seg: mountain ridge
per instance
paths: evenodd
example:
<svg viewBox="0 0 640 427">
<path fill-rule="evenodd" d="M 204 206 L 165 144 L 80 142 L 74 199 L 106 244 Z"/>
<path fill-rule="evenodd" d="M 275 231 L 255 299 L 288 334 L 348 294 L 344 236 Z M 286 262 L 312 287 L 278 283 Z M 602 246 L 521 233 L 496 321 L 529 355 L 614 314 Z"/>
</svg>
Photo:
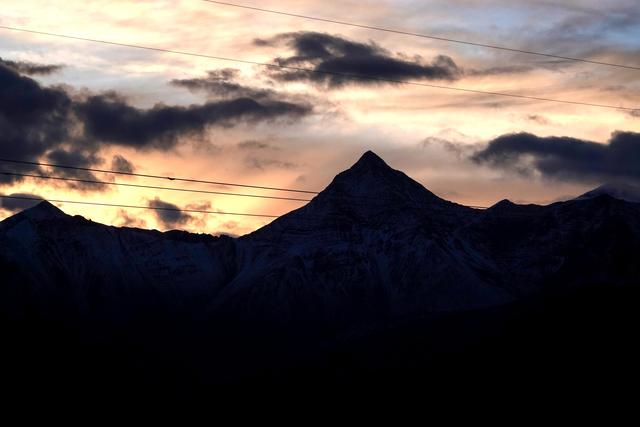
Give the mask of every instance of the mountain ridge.
<svg viewBox="0 0 640 427">
<path fill-rule="evenodd" d="M 81 307 L 103 306 L 103 316 L 123 316 L 117 302 L 130 304 L 134 298 L 150 298 L 169 311 L 177 305 L 202 313 L 217 312 L 281 322 L 303 319 L 345 327 L 379 318 L 484 308 L 503 304 L 539 293 L 551 283 L 559 289 L 590 281 L 587 271 L 595 278 L 609 275 L 622 283 L 635 280 L 634 251 L 640 247 L 639 208 L 634 204 L 601 197 L 576 199 L 545 206 L 515 204 L 505 200 L 486 210 L 477 210 L 443 200 L 400 171 L 394 170 L 373 152 L 366 152 L 352 167 L 341 173 L 308 204 L 283 216 L 253 233 L 237 238 L 111 227 L 68 215 L 45 201 L 0 223 L 0 261 L 17 273 L 14 285 L 30 288 L 44 306 L 47 300 L 70 298 Z M 617 253 L 625 274 L 613 276 L 616 263 L 606 252 Z M 589 262 L 589 269 L 580 270 L 578 262 Z"/>
<path fill-rule="evenodd" d="M 278 218 L 275 222 L 292 214 L 302 212 L 310 216 L 307 207 L 312 204 L 320 201 L 331 203 L 351 202 L 381 204 L 396 203 L 400 205 L 414 203 L 425 205 L 431 203 L 444 206 L 454 206 L 463 211 L 469 212 L 478 211 L 476 209 L 440 198 L 425 187 L 402 172 L 392 168 L 379 156 L 375 152 L 368 150 L 348 169 L 338 174 L 325 189 L 318 193 L 309 204 L 285 214 Z M 616 199 L 635 203 L 640 202 L 640 187 L 628 184 L 612 183 L 605 183 L 581 195 L 566 201 L 579 200 L 584 200 L 604 195 L 608 195 Z M 33 206 L 6 218 L 1 223 L 19 215 L 25 215 L 35 218 L 39 218 L 68 216 L 64 211 L 44 199 Z M 542 205 L 524 205 L 515 203 L 507 199 L 503 199 L 486 209 L 503 209 L 512 207 L 537 206 Z M 393 183 L 397 185 L 375 186 L 376 182 Z M 363 181 L 363 177 L 368 178 L 370 182 Z M 246 235 L 253 235 L 257 230 Z M 403 187 L 405 191 L 397 191 Z"/>
</svg>

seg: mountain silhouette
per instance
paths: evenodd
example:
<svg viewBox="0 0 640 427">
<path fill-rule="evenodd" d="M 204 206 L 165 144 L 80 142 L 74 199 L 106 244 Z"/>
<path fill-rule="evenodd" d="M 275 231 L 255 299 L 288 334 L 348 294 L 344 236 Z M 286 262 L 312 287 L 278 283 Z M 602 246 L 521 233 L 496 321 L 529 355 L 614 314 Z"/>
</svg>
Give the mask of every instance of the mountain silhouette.
<svg viewBox="0 0 640 427">
<path fill-rule="evenodd" d="M 505 200 L 483 211 L 443 200 L 403 173 L 391 168 L 373 152 L 367 152 L 349 169 L 341 173 L 308 204 L 281 217 L 261 229 L 239 238 L 111 227 L 66 214 L 46 201 L 0 222 L 1 307 L 4 319 L 41 319 L 61 325 L 79 325 L 87 336 L 127 337 L 127 342 L 141 342 L 157 351 L 183 351 L 188 365 L 204 366 L 206 356 L 216 360 L 216 381 L 231 381 L 258 366 L 283 366 L 292 354 L 318 355 L 318 347 L 357 346 L 359 354 L 385 353 L 389 338 L 361 345 L 362 337 L 376 337 L 401 325 L 412 325 L 399 336 L 429 335 L 430 349 L 462 345 L 500 331 L 495 322 L 513 312 L 510 307 L 528 307 L 543 298 L 560 298 L 585 289 L 604 286 L 608 291 L 640 284 L 640 204 L 614 197 L 620 193 L 597 191 L 572 200 L 544 206 L 515 204 Z M 455 332 L 435 319 L 455 319 Z M 256 351 L 264 356 L 260 363 L 244 358 Z"/>
<path fill-rule="evenodd" d="M 332 182 L 307 205 L 280 218 L 268 226 L 251 235 L 254 240 L 271 232 L 278 232 L 287 227 L 307 227 L 314 230 L 323 223 L 331 222 L 335 223 L 340 222 L 344 227 L 351 223 L 356 226 L 364 224 L 387 224 L 396 227 L 406 220 L 421 221 L 431 212 L 446 210 L 455 217 L 438 216 L 438 219 L 451 222 L 471 209 L 441 199 L 401 172 L 393 169 L 374 153 L 369 150 L 349 169 L 337 175 Z"/>
<path fill-rule="evenodd" d="M 505 200 L 484 211 L 473 209 L 443 200 L 369 151 L 347 170 L 337 175 L 334 180 L 307 205 L 279 218 L 263 228 L 237 239 L 176 232 L 161 232 L 104 226 L 78 216 L 70 217 L 48 202 L 42 202 L 0 223 L 1 257 L 20 275 L 19 286 L 37 286 L 34 298 L 45 301 L 72 298 L 80 311 L 96 306 L 110 315 L 124 316 L 132 298 L 149 293 L 153 301 L 169 310 L 192 310 L 191 302 L 208 301 L 207 309 L 231 311 L 252 317 L 283 321 L 299 320 L 336 322 L 343 327 L 412 313 L 441 312 L 496 306 L 538 293 L 552 282 L 559 289 L 588 282 L 636 280 L 639 268 L 627 254 L 639 253 L 639 205 L 601 193 L 603 188 L 571 201 L 544 206 L 518 205 Z"/>
</svg>

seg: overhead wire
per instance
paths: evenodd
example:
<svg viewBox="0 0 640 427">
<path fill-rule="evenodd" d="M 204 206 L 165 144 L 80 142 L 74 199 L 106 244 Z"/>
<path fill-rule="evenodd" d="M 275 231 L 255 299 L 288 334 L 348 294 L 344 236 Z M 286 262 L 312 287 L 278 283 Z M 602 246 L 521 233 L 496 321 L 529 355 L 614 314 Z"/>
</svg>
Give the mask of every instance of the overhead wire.
<svg viewBox="0 0 640 427">
<path fill-rule="evenodd" d="M 14 159 L 0 158 L 0 162 L 38 166 L 43 166 L 63 169 L 102 173 L 147 178 L 166 180 L 172 181 L 215 185 L 246 188 L 279 191 L 300 193 L 313 194 L 318 194 L 318 192 L 298 189 L 274 187 L 257 185 L 253 185 L 210 180 L 205 180 L 171 176 L 167 175 L 158 175 L 103 169 L 97 168 L 81 167 L 42 162 L 29 161 Z"/>
<path fill-rule="evenodd" d="M 118 186 L 138 188 L 174 191 L 218 195 L 255 198 L 291 201 L 308 202 L 312 199 L 293 198 L 274 196 L 250 194 L 223 192 L 204 190 L 179 188 L 175 187 L 154 186 L 128 183 L 106 181 L 86 179 L 65 177 L 37 174 L 29 174 L 0 171 L 0 175 L 33 178 L 49 180 L 54 180 L 92 184 Z"/>
<path fill-rule="evenodd" d="M 58 199 L 33 197 L 22 195 L 8 195 L 0 194 L 0 199 L 20 200 L 24 201 L 43 202 L 66 204 L 71 204 L 104 207 L 113 207 L 129 209 L 136 209 L 160 211 L 166 211 L 184 213 L 195 213 L 215 215 L 241 216 L 246 217 L 277 219 L 284 217 L 282 215 L 258 214 L 241 212 L 235 212 L 213 211 L 200 209 L 163 207 L 148 205 L 147 206 L 112 203 Z M 296 218 L 296 220 L 326 220 L 332 218 L 321 216 L 306 215 Z"/>
<path fill-rule="evenodd" d="M 231 186 L 247 187 L 282 191 L 297 192 L 318 195 L 320 191 L 302 190 L 297 190 L 289 188 L 263 186 L 206 180 L 199 180 L 187 178 L 171 177 L 149 174 L 143 174 L 132 172 L 124 172 L 105 169 L 82 167 L 78 167 L 42 162 L 27 161 L 12 159 L 0 158 L 0 162 L 57 168 L 110 174 L 117 174 L 137 177 L 141 177 L 159 179 L 169 179 L 173 181 L 181 181 Z M 129 187 L 176 191 L 232 196 L 247 197 L 291 201 L 310 202 L 311 199 L 294 198 L 251 194 L 222 192 L 205 190 L 187 189 L 174 187 L 154 186 L 106 181 L 54 176 L 48 175 L 23 173 L 0 171 L 0 175 L 14 176 L 77 182 L 120 186 Z M 355 196 L 347 196 L 348 199 L 355 200 L 381 200 L 377 197 Z M 465 205 L 468 207 L 478 209 L 484 209 L 488 207 L 484 206 L 479 206 Z"/>
<path fill-rule="evenodd" d="M 450 38 L 383 27 L 355 23 L 351 22 L 294 13 L 278 10 L 235 3 L 210 0 L 201 0 L 209 3 L 255 11 L 322 22 L 371 30 L 429 39 L 446 42 L 512 52 L 577 62 L 635 70 L 640 70 L 640 66 L 634 66 L 610 62 L 591 60 L 584 58 L 566 56 L 542 52 L 510 47 Z"/>
<path fill-rule="evenodd" d="M 637 109 L 618 106 L 548 98 L 498 92 L 494 92 L 393 79 L 380 78 L 374 76 L 335 72 L 246 60 L 146 46 L 102 40 L 0 25 L 0 29 L 10 30 L 118 46 L 148 50 L 250 64 L 268 67 L 332 75 L 356 79 L 364 79 L 475 93 L 571 104 L 632 111 L 637 111 Z M 316 191 L 302 190 L 296 189 L 185 178 L 92 168 L 78 167 L 40 162 L 23 161 L 12 159 L 0 159 L 3 162 L 34 165 L 75 170 L 142 177 L 184 182 L 290 192 L 310 194 L 320 194 Z M 199 190 L 104 181 L 42 175 L 0 172 L 7 175 L 108 185 L 113 185 L 151 189 L 200 193 L 233 196 L 308 202 L 308 199 Z M 603 63 L 592 61 L 509 48 L 435 37 L 389 29 L 362 25 L 282 12 L 267 9 L 250 7 L 230 3 L 205 0 L 209 2 L 255 10 L 360 27 L 442 40 L 479 46 L 554 57 L 562 59 L 596 63 L 602 65 L 620 66 L 624 68 L 640 69 L 640 67 L 632 67 L 619 64 Z M 171 210 L 186 212 L 277 218 L 279 216 L 241 213 L 233 213 L 186 209 L 177 209 L 92 202 L 61 200 L 49 200 L 53 202 L 142 209 Z M 0 196 L 6 198 L 29 200 L 40 200 L 42 199 L 14 196 Z M 467 206 L 478 209 L 486 209 L 486 206 Z"/>
<path fill-rule="evenodd" d="M 112 207 L 155 210 L 160 211 L 170 211 L 186 213 L 197 213 L 223 215 L 270 218 L 278 218 L 281 216 L 274 215 L 258 214 L 246 213 L 228 212 L 212 211 L 196 209 L 188 209 L 152 206 L 144 206 L 109 203 L 82 201 L 78 201 L 38 198 L 34 197 L 7 195 L 0 195 L 0 198 L 41 202 L 46 201 L 55 203 L 70 204 L 89 205 L 107 207 Z"/>
<path fill-rule="evenodd" d="M 611 109 L 634 112 L 640 111 L 636 108 L 561 99 L 491 91 L 434 84 L 396 79 L 378 77 L 370 75 L 347 73 L 278 64 L 198 53 L 155 47 L 90 38 L 10 26 L 0 25 L 0 29 L 48 36 L 116 46 L 197 57 L 223 61 L 255 65 L 270 68 L 275 68 L 326 75 L 335 76 L 356 80 L 365 80 L 390 83 L 424 87 L 461 92 L 539 101 Z"/>
</svg>

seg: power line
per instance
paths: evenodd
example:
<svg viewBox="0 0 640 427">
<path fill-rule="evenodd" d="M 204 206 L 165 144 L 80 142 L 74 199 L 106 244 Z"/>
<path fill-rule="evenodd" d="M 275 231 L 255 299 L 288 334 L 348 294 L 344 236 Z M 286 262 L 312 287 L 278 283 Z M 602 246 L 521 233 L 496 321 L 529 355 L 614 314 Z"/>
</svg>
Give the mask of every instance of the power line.
<svg viewBox="0 0 640 427">
<path fill-rule="evenodd" d="M 121 183 L 105 181 L 81 179 L 46 175 L 31 174 L 0 171 L 0 175 L 16 176 L 88 183 L 151 189 L 177 191 L 210 194 L 271 199 L 291 201 L 310 202 L 311 199 L 292 198 L 273 196 L 268 196 L 200 190 L 195 190 L 173 187 L 154 186 L 137 184 Z M 169 179 L 175 181 L 182 181 L 219 184 L 219 182 L 213 181 L 185 179 L 186 178 L 169 178 L 156 175 L 141 174 L 100 169 L 75 167 L 71 166 L 39 162 L 34 162 L 0 158 L 0 162 L 5 162 L 59 168 L 92 172 L 96 172 L 112 174 L 120 174 L 141 177 L 147 177 L 163 179 Z M 263 188 L 275 190 L 297 192 L 302 191 L 293 189 L 270 187 L 261 187 L 257 186 L 232 183 L 225 183 L 225 185 L 232 186 L 244 186 L 254 188 Z M 355 196 L 348 196 L 349 199 L 376 200 L 381 200 L 377 197 Z M 466 207 L 478 209 L 485 209 L 488 207 L 482 206 L 467 205 Z M 318 195 L 320 191 L 305 191 L 303 192 Z"/>
<path fill-rule="evenodd" d="M 99 181 L 76 179 L 72 178 L 47 176 L 43 175 L 27 174 L 0 171 L 0 174 L 38 178 L 49 179 L 57 179 L 67 181 L 73 181 L 100 184 L 115 185 L 153 189 L 167 190 L 237 196 L 310 202 L 310 199 L 287 198 L 272 196 L 250 195 L 245 194 L 218 192 L 199 190 L 192 190 L 173 187 L 152 186 L 110 182 L 108 181 Z M 175 181 L 183 181 L 201 183 L 222 184 L 216 181 L 199 180 L 183 178 L 176 178 L 154 175 L 142 174 L 101 169 L 76 167 L 65 165 L 0 158 L 0 162 L 4 162 L 66 169 L 113 174 L 162 179 L 169 179 Z M 224 185 L 266 189 L 295 192 L 302 192 L 312 194 L 320 194 L 319 191 L 296 190 L 287 188 L 265 187 L 251 185 L 231 183 L 224 183 Z M 354 199 L 379 200 L 379 198 L 371 198 L 360 196 L 350 196 Z M 487 209 L 487 206 L 461 205 L 476 209 Z"/>
<path fill-rule="evenodd" d="M 276 219 L 284 216 L 259 214 L 211 211 L 195 209 L 188 209 L 161 207 L 149 206 L 130 205 L 110 203 L 79 201 L 40 198 L 23 196 L 15 196 L 1 195 L 0 193 L 0 198 L 7 199 L 31 201 L 41 202 L 45 201 L 54 203 L 71 204 L 86 205 L 104 207 L 115 207 L 122 208 L 141 209 L 161 211 L 168 211 L 186 213 L 196 213 L 218 215 L 224 215 L 237 216 L 252 217 Z M 314 219 L 310 217 L 298 218 L 299 219 Z M 487 209 L 483 207 L 473 207 L 479 209 Z"/>
<path fill-rule="evenodd" d="M 154 186 L 135 184 L 83 179 L 46 175 L 18 173 L 12 172 L 0 171 L 0 175 L 24 177 L 75 182 L 129 187 L 151 189 L 165 190 L 196 193 L 245 197 L 291 201 L 307 202 L 311 202 L 311 199 L 290 198 L 274 196 L 267 196 L 247 194 L 221 192 L 201 190 L 196 190 L 172 187 Z M 348 196 L 345 198 L 356 200 L 362 199 L 367 200 L 382 200 L 376 197 L 354 196 Z M 485 209 L 488 207 L 468 205 L 466 207 L 477 209 Z"/>
<path fill-rule="evenodd" d="M 366 80 L 425 87 L 469 93 L 515 98 L 546 102 L 552 102 L 565 104 L 578 105 L 635 112 L 640 110 L 633 108 L 610 105 L 532 96 L 500 92 L 486 91 L 475 89 L 448 86 L 371 76 L 314 69 L 240 59 L 183 51 L 102 40 L 56 33 L 47 32 L 23 28 L 0 25 L 0 29 L 62 38 L 138 49 L 212 59 L 216 60 L 248 64 L 272 68 L 276 68 L 327 75 L 337 76 L 357 80 Z"/>
<path fill-rule="evenodd" d="M 105 185 L 121 186 L 128 187 L 150 189 L 175 191 L 207 194 L 231 196 L 255 198 L 280 200 L 291 201 L 308 202 L 312 200 L 306 199 L 259 195 L 211 191 L 203 190 L 188 189 L 173 187 L 154 186 L 137 184 L 84 179 L 44 175 L 18 173 L 10 172 L 0 171 L 0 175 L 24 177 L 75 182 Z"/>
<path fill-rule="evenodd" d="M 193 209 L 186 209 L 162 207 L 148 206 L 130 205 L 109 203 L 65 200 L 55 199 L 50 199 L 22 196 L 9 196 L 0 194 L 0 198 L 7 199 L 43 202 L 45 201 L 54 203 L 71 204 L 86 205 L 104 207 L 113 207 L 152 210 L 159 211 L 168 211 L 186 213 L 196 213 L 218 215 L 226 215 L 277 219 L 283 216 L 245 213 L 225 212 L 221 212 Z M 511 213 L 498 213 L 502 216 L 513 217 L 529 217 L 534 214 L 522 212 L 513 212 Z M 322 217 L 312 217 L 309 216 L 296 219 L 301 220 L 326 219 Z M 482 207 L 474 207 L 480 209 L 489 209 Z"/>
<path fill-rule="evenodd" d="M 159 179 L 182 182 L 197 183 L 247 188 L 269 190 L 300 193 L 313 194 L 317 194 L 320 192 L 293 189 L 234 183 L 226 182 L 175 177 L 119 171 L 93 168 L 79 167 L 48 163 L 28 161 L 0 158 L 0 162 L 38 166 L 42 166 L 65 169 L 93 172 L 139 177 L 146 178 Z"/>
<path fill-rule="evenodd" d="M 273 215 L 227 212 L 219 212 L 194 209 L 186 209 L 146 206 L 130 205 L 94 202 L 47 199 L 43 199 L 39 198 L 22 196 L 12 196 L 0 195 L 0 198 L 22 200 L 36 201 L 40 202 L 45 201 L 57 203 L 70 204 L 89 205 L 105 207 L 112 207 L 127 208 L 166 211 L 210 214 L 219 215 L 225 215 L 268 218 L 279 218 L 279 216 Z"/>
<path fill-rule="evenodd" d="M 202 1 L 219 5 L 228 6 L 256 11 L 299 18 L 353 27 L 404 35 L 473 46 L 526 54 L 571 61 L 636 70 L 640 70 L 640 67 L 614 63 L 590 60 L 582 58 L 564 56 L 503 46 L 487 44 L 443 37 L 393 29 L 330 19 L 275 10 L 219 1 L 207 0 Z"/>
</svg>

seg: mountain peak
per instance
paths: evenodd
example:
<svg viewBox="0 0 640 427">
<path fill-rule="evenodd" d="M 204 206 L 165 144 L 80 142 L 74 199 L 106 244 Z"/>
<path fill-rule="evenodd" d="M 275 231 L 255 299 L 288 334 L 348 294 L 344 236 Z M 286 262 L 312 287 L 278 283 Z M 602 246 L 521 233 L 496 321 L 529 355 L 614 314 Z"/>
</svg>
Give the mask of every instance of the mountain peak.
<svg viewBox="0 0 640 427">
<path fill-rule="evenodd" d="M 440 198 L 404 173 L 389 166 L 385 161 L 372 151 L 366 151 L 353 166 L 337 175 L 330 184 L 306 205 L 283 216 L 266 226 L 247 236 L 253 239 L 270 239 L 280 235 L 287 229 L 295 230 L 296 237 L 303 229 L 313 233 L 319 232 L 318 222 L 329 219 L 334 223 L 339 222 L 343 228 L 346 224 L 361 223 L 390 225 L 394 227 L 411 224 L 424 223 L 426 217 L 431 225 L 437 223 L 447 228 L 465 221 L 472 209 L 458 205 Z"/>
<path fill-rule="evenodd" d="M 356 198 L 355 203 L 362 204 L 397 203 L 410 200 L 423 202 L 427 199 L 434 200 L 438 198 L 421 185 L 403 173 L 390 167 L 384 160 L 372 151 L 366 151 L 353 166 L 337 175 L 332 182 L 320 195 L 333 200 L 336 196 L 342 199 Z"/>
<path fill-rule="evenodd" d="M 43 201 L 32 207 L 22 212 L 26 216 L 32 219 L 47 219 L 58 218 L 67 216 L 62 210 L 47 201 Z"/>
<path fill-rule="evenodd" d="M 367 166 L 384 167 L 389 168 L 389 167 L 384 160 L 372 151 L 366 151 L 354 165 L 354 167 L 359 165 L 363 166 Z"/>
<path fill-rule="evenodd" d="M 460 212 L 466 213 L 466 209 L 440 198 L 401 171 L 392 168 L 381 158 L 372 151 L 367 151 L 348 169 L 338 174 L 328 186 L 306 206 L 285 216 L 279 221 L 274 222 L 273 227 L 267 226 L 268 229 L 294 223 L 297 227 L 301 224 L 307 225 L 308 221 L 297 223 L 299 217 L 317 218 L 343 218 L 343 222 L 356 221 L 365 221 L 394 222 L 401 218 L 405 222 L 416 221 L 416 218 L 422 218 L 429 212 L 448 210 L 447 218 L 455 220 Z"/>
<path fill-rule="evenodd" d="M 377 175 L 385 175 L 392 174 L 396 171 L 392 168 L 380 157 L 372 151 L 366 151 L 359 159 L 359 160 L 343 173 L 347 173 L 351 172 L 359 175 L 369 173 L 373 173 Z"/>
</svg>

